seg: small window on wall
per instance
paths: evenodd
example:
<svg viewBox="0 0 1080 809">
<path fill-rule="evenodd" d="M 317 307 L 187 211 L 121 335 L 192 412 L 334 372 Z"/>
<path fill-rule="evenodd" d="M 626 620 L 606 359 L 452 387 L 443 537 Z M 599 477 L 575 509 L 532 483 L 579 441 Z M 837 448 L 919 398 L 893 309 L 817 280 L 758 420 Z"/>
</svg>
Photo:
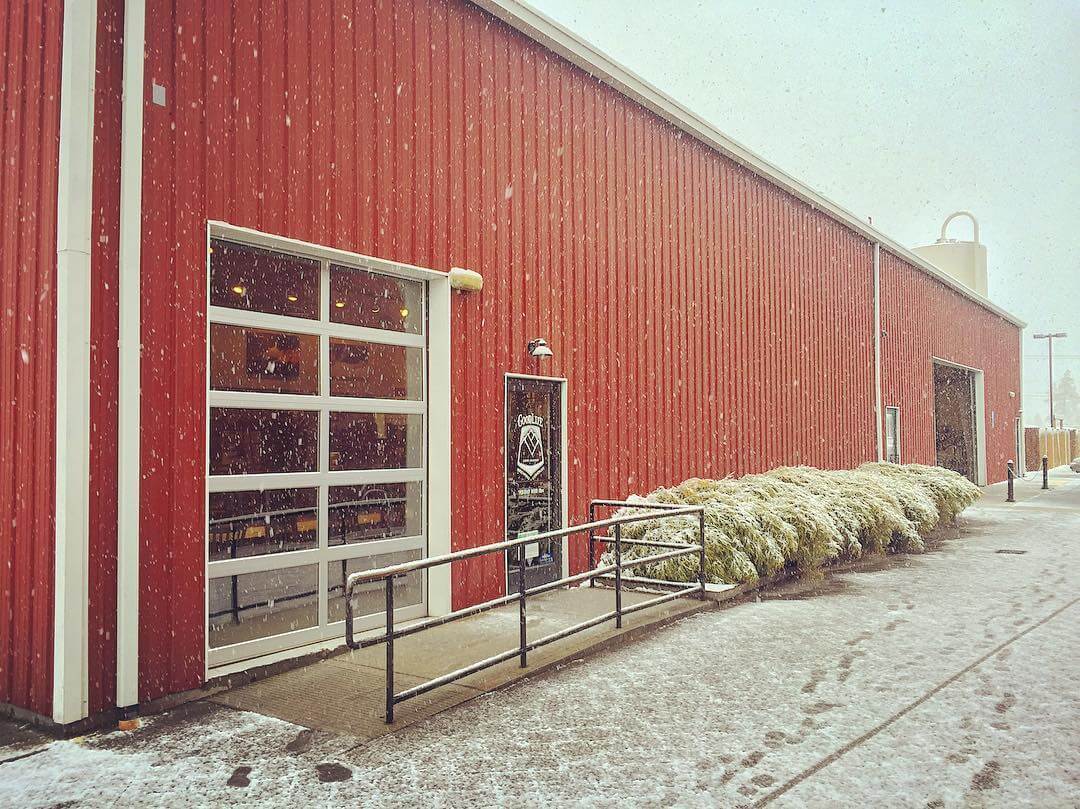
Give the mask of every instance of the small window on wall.
<svg viewBox="0 0 1080 809">
<path fill-rule="evenodd" d="M 891 463 L 900 464 L 900 407 L 886 407 L 885 414 L 885 459 Z"/>
</svg>

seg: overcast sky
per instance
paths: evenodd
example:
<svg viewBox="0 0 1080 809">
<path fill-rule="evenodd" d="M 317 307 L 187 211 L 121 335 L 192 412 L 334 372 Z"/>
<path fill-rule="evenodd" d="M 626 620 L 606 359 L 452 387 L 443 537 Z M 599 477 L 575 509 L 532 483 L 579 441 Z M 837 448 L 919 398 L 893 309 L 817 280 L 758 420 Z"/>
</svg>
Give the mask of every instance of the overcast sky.
<svg viewBox="0 0 1080 809">
<path fill-rule="evenodd" d="M 1070 332 L 1070 338 L 1055 346 L 1055 377 L 1068 367 L 1080 378 L 1080 240 L 1075 219 L 1080 215 L 1080 0 L 983 3 L 965 0 L 955 2 L 826 0 L 809 4 L 788 0 L 677 2 L 641 0 L 529 0 L 536 6 L 713 123 L 717 128 L 858 215 L 869 216 L 882 231 L 909 247 L 935 241 L 944 218 L 953 210 L 969 209 L 980 219 L 980 237 L 988 251 L 990 298 L 1030 323 L 1025 335 L 1025 411 L 1028 424 L 1047 418 L 1045 341 L 1034 341 L 1030 334 L 1046 330 Z M 948 235 L 970 239 L 970 224 L 958 219 Z"/>
</svg>

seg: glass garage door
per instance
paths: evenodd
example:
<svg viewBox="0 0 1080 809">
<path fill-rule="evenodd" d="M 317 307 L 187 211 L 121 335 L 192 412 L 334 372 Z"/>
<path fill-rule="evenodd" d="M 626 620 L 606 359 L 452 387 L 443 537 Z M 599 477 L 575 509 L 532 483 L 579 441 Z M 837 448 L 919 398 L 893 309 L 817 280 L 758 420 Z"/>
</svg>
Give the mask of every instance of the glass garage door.
<svg viewBox="0 0 1080 809">
<path fill-rule="evenodd" d="M 425 455 L 426 327 L 424 282 L 214 238 L 210 252 L 207 513 L 207 643 L 210 668 L 343 636 L 345 578 L 352 572 L 420 558 L 426 550 Z M 402 578 L 396 592 L 397 617 L 403 620 L 425 614 L 425 587 L 421 573 Z M 360 628 L 381 624 L 382 587 L 354 594 Z"/>
</svg>

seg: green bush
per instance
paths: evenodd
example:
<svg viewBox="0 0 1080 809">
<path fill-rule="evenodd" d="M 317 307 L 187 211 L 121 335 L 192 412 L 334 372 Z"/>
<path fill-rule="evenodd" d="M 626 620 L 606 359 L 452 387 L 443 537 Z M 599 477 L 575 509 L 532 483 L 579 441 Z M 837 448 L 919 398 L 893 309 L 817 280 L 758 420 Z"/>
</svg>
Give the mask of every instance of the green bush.
<svg viewBox="0 0 1080 809">
<path fill-rule="evenodd" d="M 879 462 L 865 464 L 854 470 L 827 471 L 808 467 L 782 467 L 763 474 L 717 480 L 695 478 L 629 501 L 705 506 L 707 580 L 722 583 L 752 582 L 783 569 L 804 573 L 832 560 L 857 558 L 864 551 L 908 552 L 924 550 L 923 538 L 940 523 L 951 523 L 961 511 L 980 497 L 980 490 L 961 475 L 946 469 L 916 464 L 900 465 Z M 624 538 L 669 542 L 697 542 L 698 522 L 697 517 L 673 517 L 625 524 L 622 530 Z M 696 581 L 698 564 L 696 556 L 688 555 L 634 569 L 634 574 L 680 582 Z M 626 545 L 623 558 L 639 558 L 657 553 L 655 548 Z M 639 509 L 627 508 L 616 513 L 641 513 Z"/>
</svg>

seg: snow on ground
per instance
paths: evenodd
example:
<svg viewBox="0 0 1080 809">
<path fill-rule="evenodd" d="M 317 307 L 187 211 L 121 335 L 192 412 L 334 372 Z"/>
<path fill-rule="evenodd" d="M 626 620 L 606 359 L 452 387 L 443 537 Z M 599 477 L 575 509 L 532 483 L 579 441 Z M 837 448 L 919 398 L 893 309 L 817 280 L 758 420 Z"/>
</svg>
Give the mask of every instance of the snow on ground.
<svg viewBox="0 0 1080 809">
<path fill-rule="evenodd" d="M 960 537 L 925 555 L 891 560 L 876 569 L 833 576 L 730 609 L 695 616 L 641 640 L 459 707 L 428 722 L 361 747 L 348 737 L 309 733 L 285 722 L 200 703 L 156 720 L 136 733 L 95 735 L 38 748 L 0 751 L 0 774 L 0 805 L 49 806 L 69 800 L 80 806 L 198 806 L 216 804 L 427 806 L 547 805 L 644 806 L 752 805 L 763 800 L 774 806 L 1061 807 L 1080 805 L 1080 688 L 1075 687 L 1080 669 L 1080 484 L 1053 496 L 1053 509 L 1041 509 L 1037 500 L 1009 510 L 993 502 L 972 510 Z"/>
</svg>

